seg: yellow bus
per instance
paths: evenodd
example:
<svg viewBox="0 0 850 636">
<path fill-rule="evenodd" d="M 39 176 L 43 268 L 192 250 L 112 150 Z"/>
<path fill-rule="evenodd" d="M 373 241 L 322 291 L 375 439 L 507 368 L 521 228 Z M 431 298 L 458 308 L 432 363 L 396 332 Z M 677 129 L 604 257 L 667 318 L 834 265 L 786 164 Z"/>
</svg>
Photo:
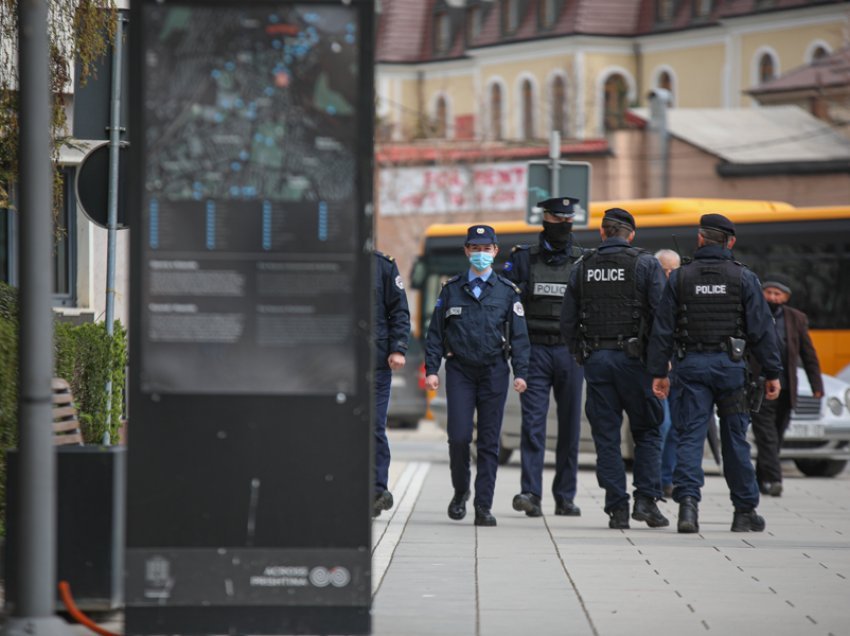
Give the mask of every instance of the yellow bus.
<svg viewBox="0 0 850 636">
<path fill-rule="evenodd" d="M 634 215 L 637 225 L 635 245 L 653 252 L 663 248 L 678 250 L 683 257 L 690 257 L 696 245 L 696 227 L 702 214 L 715 211 L 726 215 L 736 224 L 737 241 L 734 256 L 761 277 L 770 272 L 783 273 L 794 283 L 791 305 L 805 312 L 809 317 L 811 332 L 824 373 L 836 375 L 850 367 L 850 206 L 798 208 L 784 202 L 721 199 L 666 198 L 595 202 L 591 204 L 589 227 L 574 231 L 576 243 L 584 247 L 595 247 L 600 241 L 598 229 L 604 210 L 613 207 L 625 208 Z M 443 280 L 468 268 L 461 247 L 468 224 L 434 224 L 426 230 L 420 255 L 414 266 L 411 278 L 412 287 L 420 291 L 417 315 L 413 317 L 417 334 L 424 335 Z M 499 272 L 514 244 L 536 244 L 540 228 L 521 221 L 492 222 L 502 249 L 494 266 Z"/>
</svg>

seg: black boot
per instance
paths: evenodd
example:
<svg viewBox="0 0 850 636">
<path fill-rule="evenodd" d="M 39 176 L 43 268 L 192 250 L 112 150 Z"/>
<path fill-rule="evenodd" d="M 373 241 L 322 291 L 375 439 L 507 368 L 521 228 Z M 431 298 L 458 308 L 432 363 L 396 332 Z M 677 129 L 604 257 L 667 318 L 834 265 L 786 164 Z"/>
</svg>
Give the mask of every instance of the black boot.
<svg viewBox="0 0 850 636">
<path fill-rule="evenodd" d="M 764 518 L 757 514 L 755 510 L 743 511 L 735 510 L 731 527 L 731 531 L 736 532 L 760 532 L 764 530 L 766 526 Z"/>
<path fill-rule="evenodd" d="M 581 516 L 581 510 L 572 500 L 564 499 L 556 499 L 555 515 L 564 516 Z"/>
<path fill-rule="evenodd" d="M 517 495 L 513 498 L 512 505 L 513 509 L 517 511 L 524 511 L 527 516 L 532 517 L 538 517 L 542 516 L 541 501 L 539 497 L 531 493 L 525 492 Z"/>
<path fill-rule="evenodd" d="M 697 533 L 699 530 L 698 515 L 698 504 L 696 499 L 692 497 L 685 497 L 680 502 L 677 529 L 679 533 Z"/>
<path fill-rule="evenodd" d="M 376 493 L 374 501 L 372 514 L 373 518 L 379 516 L 383 510 L 388 510 L 392 508 L 394 504 L 393 495 L 387 490 L 383 490 L 383 491 Z"/>
<path fill-rule="evenodd" d="M 455 493 L 448 506 L 448 515 L 451 520 L 462 520 L 466 514 L 466 502 L 470 496 L 470 492 L 466 491 L 465 493 Z"/>
<path fill-rule="evenodd" d="M 609 518 L 609 528 L 614 529 L 629 529 L 629 508 L 628 503 L 624 503 L 608 512 Z"/>
<path fill-rule="evenodd" d="M 669 525 L 669 521 L 661 512 L 658 508 L 655 499 L 641 495 L 636 495 L 632 515 L 633 519 L 646 522 L 650 528 L 665 527 Z"/>
<path fill-rule="evenodd" d="M 479 506 L 475 506 L 475 515 L 474 526 L 496 526 L 497 524 L 496 518 L 491 514 L 490 510 Z"/>
</svg>

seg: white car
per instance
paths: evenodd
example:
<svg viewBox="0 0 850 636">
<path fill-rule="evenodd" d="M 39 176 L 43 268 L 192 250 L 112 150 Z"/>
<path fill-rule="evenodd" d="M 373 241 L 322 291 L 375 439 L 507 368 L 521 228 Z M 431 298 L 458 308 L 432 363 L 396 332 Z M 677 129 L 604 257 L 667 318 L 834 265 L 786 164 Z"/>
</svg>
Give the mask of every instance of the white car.
<svg viewBox="0 0 850 636">
<path fill-rule="evenodd" d="M 824 399 L 814 398 L 804 370 L 798 367 L 798 403 L 790 422 L 780 454 L 781 458 L 793 460 L 801 472 L 808 476 L 832 477 L 842 472 L 850 459 L 850 384 L 829 375 L 823 374 L 825 393 Z M 520 450 L 521 415 L 519 395 L 511 389 L 508 394 L 503 422 L 499 460 L 503 464 L 508 462 L 514 450 Z M 431 401 L 431 410 L 439 426 L 446 429 L 446 409 L 443 372 L 441 371 L 441 384 L 437 396 Z M 557 439 L 557 424 L 553 399 L 551 399 L 547 422 L 547 449 L 555 451 Z M 580 441 L 580 452 L 596 453 L 586 416 L 582 407 L 582 425 Z M 622 438 L 622 453 L 626 460 L 632 460 L 632 441 L 625 423 Z"/>
</svg>

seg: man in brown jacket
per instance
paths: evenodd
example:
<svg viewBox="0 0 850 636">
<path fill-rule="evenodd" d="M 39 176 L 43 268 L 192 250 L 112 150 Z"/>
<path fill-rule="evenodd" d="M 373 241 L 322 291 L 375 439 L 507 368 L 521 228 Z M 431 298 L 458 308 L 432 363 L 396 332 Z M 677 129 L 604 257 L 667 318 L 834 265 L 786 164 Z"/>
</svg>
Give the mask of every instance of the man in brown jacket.
<svg viewBox="0 0 850 636">
<path fill-rule="evenodd" d="M 797 404 L 797 367 L 801 361 L 815 397 L 823 397 L 824 391 L 819 362 L 808 331 L 808 319 L 804 313 L 787 305 L 791 293 L 790 280 L 782 274 L 768 274 L 762 284 L 763 293 L 775 319 L 778 343 L 784 371 L 780 379 L 781 391 L 777 400 L 764 401 L 759 412 L 752 415 L 753 430 L 757 448 L 756 474 L 761 492 L 771 496 L 780 496 L 782 492 L 782 474 L 779 459 L 779 451 L 790 420 L 791 411 Z"/>
</svg>

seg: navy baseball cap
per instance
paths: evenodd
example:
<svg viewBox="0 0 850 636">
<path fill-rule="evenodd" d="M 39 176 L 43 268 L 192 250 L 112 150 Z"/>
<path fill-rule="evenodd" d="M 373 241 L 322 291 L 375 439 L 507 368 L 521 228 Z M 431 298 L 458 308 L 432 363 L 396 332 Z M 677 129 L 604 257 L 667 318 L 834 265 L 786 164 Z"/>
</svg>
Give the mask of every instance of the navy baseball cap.
<svg viewBox="0 0 850 636">
<path fill-rule="evenodd" d="M 546 212 L 556 216 L 570 219 L 574 217 L 576 213 L 574 206 L 580 202 L 580 199 L 566 196 L 562 197 L 551 198 L 537 203 L 537 207 L 541 208 Z"/>
<path fill-rule="evenodd" d="M 634 218 L 629 212 L 621 208 L 611 208 L 604 212 L 603 222 L 607 220 L 615 222 L 628 227 L 632 230 L 636 230 L 636 226 Z"/>
<path fill-rule="evenodd" d="M 497 244 L 497 240 L 495 231 L 491 226 L 485 225 L 475 225 L 468 228 L 466 241 L 465 242 L 466 245 L 482 245 Z"/>
<path fill-rule="evenodd" d="M 735 236 L 735 227 L 731 220 L 720 214 L 713 213 L 703 215 L 700 220 L 700 227 L 705 229 L 716 230 L 732 236 Z"/>
</svg>

